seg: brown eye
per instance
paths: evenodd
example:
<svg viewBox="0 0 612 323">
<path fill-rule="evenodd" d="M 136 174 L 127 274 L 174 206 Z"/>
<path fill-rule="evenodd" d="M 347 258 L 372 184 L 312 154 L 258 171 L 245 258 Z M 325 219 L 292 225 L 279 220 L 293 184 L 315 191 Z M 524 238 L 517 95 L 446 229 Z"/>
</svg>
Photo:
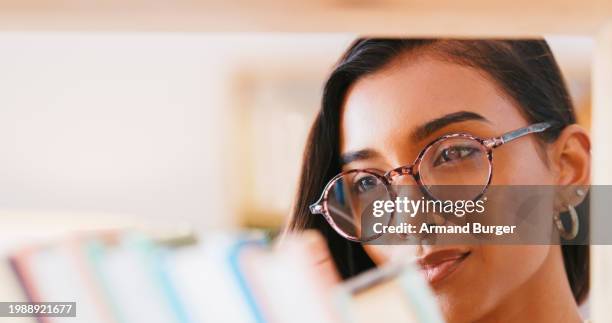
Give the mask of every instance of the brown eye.
<svg viewBox="0 0 612 323">
<path fill-rule="evenodd" d="M 354 190 L 359 193 L 364 193 L 374 189 L 379 183 L 379 181 L 376 177 L 372 176 L 365 176 L 356 180 L 354 184 Z"/>
<path fill-rule="evenodd" d="M 478 151 L 476 148 L 467 146 L 452 146 L 442 150 L 437 157 L 434 162 L 434 166 L 438 166 L 446 163 L 458 161 L 468 158 Z"/>
</svg>

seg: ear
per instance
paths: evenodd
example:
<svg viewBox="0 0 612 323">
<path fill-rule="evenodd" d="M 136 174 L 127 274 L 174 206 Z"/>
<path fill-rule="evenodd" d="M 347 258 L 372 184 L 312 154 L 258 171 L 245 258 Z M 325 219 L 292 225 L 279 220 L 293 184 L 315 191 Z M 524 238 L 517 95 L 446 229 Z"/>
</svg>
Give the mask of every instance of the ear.
<svg viewBox="0 0 612 323">
<path fill-rule="evenodd" d="M 554 143 L 550 153 L 551 166 L 556 174 L 556 185 L 560 187 L 567 187 L 574 191 L 577 189 L 587 190 L 590 183 L 590 168 L 591 164 L 590 149 L 591 146 L 589 136 L 583 128 L 575 124 L 566 127 Z M 569 194 L 575 197 L 571 199 L 572 204 L 576 205 L 582 202 L 583 195 Z"/>
</svg>

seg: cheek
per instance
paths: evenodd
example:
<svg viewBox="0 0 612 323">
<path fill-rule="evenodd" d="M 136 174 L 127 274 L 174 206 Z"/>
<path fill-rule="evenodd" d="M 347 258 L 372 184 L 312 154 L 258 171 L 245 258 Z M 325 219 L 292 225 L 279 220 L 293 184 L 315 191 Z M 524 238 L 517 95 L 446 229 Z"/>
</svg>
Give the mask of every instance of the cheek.
<svg viewBox="0 0 612 323">
<path fill-rule="evenodd" d="M 525 140 L 522 142 L 512 142 L 495 149 L 493 152 L 493 173 L 492 184 L 501 185 L 552 185 L 554 182 L 554 177 L 552 172 L 544 159 L 544 153 L 541 147 L 536 147 L 537 144 L 531 140 Z"/>
<path fill-rule="evenodd" d="M 364 249 L 368 255 L 373 261 L 377 265 L 381 265 L 387 263 L 391 259 L 396 259 L 400 258 L 409 259 L 415 258 L 417 251 L 418 246 L 410 245 L 363 245 Z"/>
<path fill-rule="evenodd" d="M 483 284 L 490 287 L 489 290 L 500 295 L 506 294 L 524 283 L 537 272 L 539 268 L 543 265 L 549 254 L 551 246 L 545 245 L 505 245 L 503 246 L 484 246 L 478 250 L 477 264 L 479 271 L 484 279 L 476 280 Z"/>
</svg>

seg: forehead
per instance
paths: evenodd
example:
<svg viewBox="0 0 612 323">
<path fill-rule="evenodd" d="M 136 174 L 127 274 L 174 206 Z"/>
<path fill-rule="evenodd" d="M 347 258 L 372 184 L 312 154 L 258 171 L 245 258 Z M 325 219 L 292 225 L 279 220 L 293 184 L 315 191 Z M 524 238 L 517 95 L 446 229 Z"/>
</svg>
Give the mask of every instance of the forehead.
<svg viewBox="0 0 612 323">
<path fill-rule="evenodd" d="M 501 131 L 510 130 L 524 125 L 525 121 L 516 105 L 490 80 L 486 74 L 476 69 L 445 61 L 425 55 L 407 55 L 398 59 L 380 71 L 359 79 L 348 91 L 342 108 L 340 146 L 342 152 L 370 148 L 385 150 L 389 145 L 397 146 L 398 139 L 408 140 L 411 132 L 424 123 L 454 112 L 467 111 L 478 113 L 490 121 L 490 126 Z"/>
</svg>

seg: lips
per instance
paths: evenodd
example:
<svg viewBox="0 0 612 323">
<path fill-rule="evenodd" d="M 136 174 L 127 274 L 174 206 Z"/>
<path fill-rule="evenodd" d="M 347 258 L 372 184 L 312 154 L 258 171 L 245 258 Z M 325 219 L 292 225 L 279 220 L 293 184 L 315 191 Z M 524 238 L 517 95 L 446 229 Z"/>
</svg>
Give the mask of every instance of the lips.
<svg viewBox="0 0 612 323">
<path fill-rule="evenodd" d="M 432 252 L 417 260 L 417 262 L 420 267 L 425 277 L 431 285 L 433 285 L 443 280 L 457 270 L 464 261 L 470 254 L 469 251 L 457 249 L 449 249 L 447 250 L 443 250 Z"/>
</svg>

